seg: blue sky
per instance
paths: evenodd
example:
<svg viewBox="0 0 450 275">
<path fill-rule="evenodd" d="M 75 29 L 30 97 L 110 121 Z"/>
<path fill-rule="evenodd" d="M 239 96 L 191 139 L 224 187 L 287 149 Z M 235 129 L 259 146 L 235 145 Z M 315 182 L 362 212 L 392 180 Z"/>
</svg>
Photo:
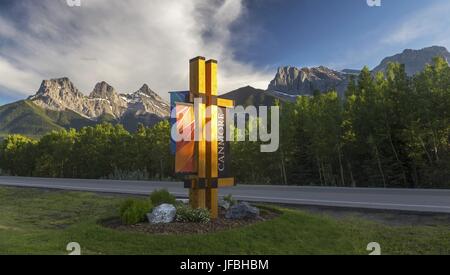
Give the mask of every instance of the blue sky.
<svg viewBox="0 0 450 275">
<path fill-rule="evenodd" d="M 381 7 L 369 7 L 365 0 L 176 0 L 81 0 L 81 7 L 69 7 L 64 0 L 1 0 L 0 5 L 0 104 L 24 98 L 36 92 L 42 80 L 68 76 L 83 93 L 88 94 L 98 81 L 107 81 L 120 92 L 133 92 L 146 83 L 165 98 L 169 90 L 182 90 L 187 88 L 187 63 L 190 57 L 202 55 L 219 60 L 220 68 L 219 83 L 221 91 L 225 92 L 247 85 L 265 89 L 279 66 L 290 65 L 299 67 L 324 65 L 334 69 L 374 67 L 385 57 L 401 52 L 406 48 L 418 49 L 433 45 L 439 45 L 450 48 L 450 0 L 381 0 Z"/>
<path fill-rule="evenodd" d="M 385 38 L 398 28 L 410 21 L 417 15 L 436 5 L 443 4 L 447 6 L 449 1 L 443 0 L 383 0 L 381 7 L 369 7 L 365 0 L 340 0 L 336 1 L 324 0 L 287 0 L 283 1 L 271 0 L 251 0 L 246 2 L 249 8 L 248 16 L 243 17 L 235 27 L 238 32 L 242 24 L 261 30 L 261 35 L 246 48 L 239 48 L 239 41 L 233 41 L 233 46 L 238 47 L 238 57 L 247 62 L 254 62 L 261 66 L 276 66 L 289 64 L 299 66 L 306 66 L 327 65 L 338 68 L 360 68 L 366 64 L 373 68 L 385 57 L 401 51 L 406 47 L 413 48 L 423 48 L 437 42 L 435 37 L 424 35 L 418 38 L 398 43 L 381 43 Z M 442 30 L 442 36 L 450 36 L 450 24 Z M 435 24 L 434 20 L 428 24 Z M 445 14 L 450 17 L 449 13 Z"/>
</svg>

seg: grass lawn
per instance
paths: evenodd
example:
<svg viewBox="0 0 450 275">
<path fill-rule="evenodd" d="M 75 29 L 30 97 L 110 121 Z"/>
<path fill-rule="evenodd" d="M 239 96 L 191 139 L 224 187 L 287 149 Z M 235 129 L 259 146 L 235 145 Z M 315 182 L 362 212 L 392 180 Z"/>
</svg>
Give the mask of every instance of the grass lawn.
<svg viewBox="0 0 450 275">
<path fill-rule="evenodd" d="M 280 208 L 284 214 L 273 220 L 248 226 L 243 228 L 203 235 L 169 236 L 147 235 L 139 233 L 121 232 L 99 226 L 97 220 L 117 215 L 117 207 L 124 197 L 78 192 L 50 191 L 30 189 L 0 188 L 0 254 L 67 254 L 65 247 L 70 242 L 77 242 L 81 244 L 83 254 L 363 254 L 367 255 L 366 247 L 369 242 L 377 242 L 381 244 L 383 254 L 450 254 L 450 230 L 448 225 L 436 226 L 389 226 L 355 217 L 339 219 L 328 216 Z"/>
</svg>

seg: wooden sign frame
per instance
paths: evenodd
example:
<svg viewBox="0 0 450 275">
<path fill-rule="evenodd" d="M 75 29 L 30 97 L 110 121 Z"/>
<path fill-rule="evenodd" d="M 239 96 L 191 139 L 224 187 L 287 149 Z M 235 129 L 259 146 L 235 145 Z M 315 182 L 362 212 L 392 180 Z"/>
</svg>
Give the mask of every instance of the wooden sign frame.
<svg viewBox="0 0 450 275">
<path fill-rule="evenodd" d="M 218 96 L 218 82 L 217 78 L 218 62 L 214 60 L 207 60 L 203 57 L 196 57 L 190 61 L 190 80 L 189 101 L 192 104 L 196 98 L 200 98 L 202 102 L 195 107 L 195 126 L 197 130 L 198 138 L 195 142 L 196 173 L 191 175 L 185 175 L 185 188 L 189 188 L 190 205 L 194 208 L 206 208 L 210 210 L 212 220 L 218 218 L 218 188 L 235 186 L 235 179 L 231 177 L 219 178 L 218 139 L 218 122 L 219 108 L 234 108 L 234 101 L 220 98 Z"/>
</svg>

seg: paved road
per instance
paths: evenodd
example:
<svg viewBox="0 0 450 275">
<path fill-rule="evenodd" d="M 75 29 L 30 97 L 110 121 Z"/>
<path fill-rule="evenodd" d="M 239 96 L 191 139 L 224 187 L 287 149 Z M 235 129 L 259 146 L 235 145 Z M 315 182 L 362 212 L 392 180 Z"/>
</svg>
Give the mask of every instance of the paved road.
<svg viewBox="0 0 450 275">
<path fill-rule="evenodd" d="M 391 210 L 443 213 L 450 213 L 450 190 L 396 189 L 337 188 L 319 187 L 260 186 L 240 185 L 236 187 L 221 189 L 220 196 L 231 194 L 237 199 L 258 202 L 264 202 L 303 205 L 325 206 Z M 83 191 L 125 194 L 146 195 L 157 189 L 165 188 L 178 197 L 183 198 L 187 197 L 187 191 L 181 182 L 148 182 L 126 181 L 98 180 L 58 179 L 7 177 L 0 177 L 0 186 L 12 186 Z"/>
</svg>

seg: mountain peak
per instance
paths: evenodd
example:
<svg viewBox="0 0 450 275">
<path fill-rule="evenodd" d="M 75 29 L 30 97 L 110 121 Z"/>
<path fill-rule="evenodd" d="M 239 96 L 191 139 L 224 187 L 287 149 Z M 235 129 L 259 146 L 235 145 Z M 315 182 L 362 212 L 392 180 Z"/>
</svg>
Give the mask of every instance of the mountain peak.
<svg viewBox="0 0 450 275">
<path fill-rule="evenodd" d="M 437 45 L 433 46 L 427 47 L 417 50 L 413 49 L 406 49 L 402 52 L 405 53 L 424 52 L 437 52 L 448 53 L 448 51 L 446 47 L 442 46 L 436 46 Z"/>
<path fill-rule="evenodd" d="M 441 46 L 432 46 L 417 50 L 411 49 L 407 49 L 400 53 L 386 58 L 373 70 L 375 73 L 380 71 L 384 72 L 387 68 L 389 63 L 399 63 L 405 65 L 406 73 L 410 76 L 414 75 L 423 70 L 426 65 L 431 63 L 435 57 L 441 57 L 448 61 L 450 60 L 450 54 L 446 48 Z"/>
<path fill-rule="evenodd" d="M 143 94 L 145 96 L 152 97 L 150 98 L 156 99 L 162 101 L 162 100 L 159 95 L 150 88 L 147 84 L 143 84 L 143 86 L 137 91 L 134 93 L 137 95 Z"/>
<path fill-rule="evenodd" d="M 132 94 L 120 94 L 116 92 L 115 88 L 105 81 L 98 82 L 89 96 L 86 96 L 77 89 L 67 77 L 43 81 L 41 87 L 36 95 L 28 98 L 35 104 L 45 109 L 57 111 L 63 111 L 70 110 L 88 119 L 95 121 L 104 117 L 110 118 L 125 124 L 132 129 L 136 128 L 133 123 L 137 121 L 147 125 L 152 125 L 156 122 L 169 115 L 169 105 L 145 84 L 136 92 Z M 133 122 L 131 126 L 127 125 Z"/>
<path fill-rule="evenodd" d="M 60 83 L 71 82 L 69 78 L 70 77 L 59 77 L 61 78 L 56 78 L 48 80 L 47 81 L 58 82 Z M 47 80 L 43 80 L 45 81 Z"/>
<path fill-rule="evenodd" d="M 275 105 L 276 98 L 267 92 L 263 90 L 257 89 L 250 86 L 246 86 L 222 95 L 221 94 L 220 98 L 229 99 L 234 101 L 236 106 L 271 106 Z"/>
<path fill-rule="evenodd" d="M 91 98 L 110 99 L 113 97 L 117 96 L 117 94 L 114 88 L 106 82 L 104 81 L 100 81 L 102 82 L 97 83 L 94 88 L 89 97 Z"/>
<path fill-rule="evenodd" d="M 156 93 L 152 90 L 150 88 L 147 84 L 143 84 L 143 85 L 138 91 L 145 93 L 153 94 Z"/>
<path fill-rule="evenodd" d="M 81 100 L 85 97 L 73 84 L 68 77 L 63 77 L 59 78 L 47 80 L 43 80 L 41 85 L 39 89 L 35 95 L 30 97 L 29 99 L 39 106 L 49 109 L 53 110 L 62 111 L 77 104 Z M 70 102 L 69 106 L 65 103 Z"/>
<path fill-rule="evenodd" d="M 299 68 L 291 66 L 287 66 L 283 67 L 279 67 L 276 75 L 269 85 L 268 90 L 284 93 L 290 95 L 312 95 L 315 90 L 323 91 L 336 90 L 339 94 L 343 95 L 346 88 L 347 78 L 345 74 L 335 71 L 324 66 L 314 67 L 307 67 Z"/>
<path fill-rule="evenodd" d="M 43 80 L 39 89 L 35 95 L 30 98 L 35 98 L 44 96 L 51 97 L 59 97 L 63 98 L 69 95 L 73 95 L 78 97 L 83 95 L 81 94 L 68 77 L 63 77 L 59 78 L 51 79 L 47 80 Z"/>
</svg>

